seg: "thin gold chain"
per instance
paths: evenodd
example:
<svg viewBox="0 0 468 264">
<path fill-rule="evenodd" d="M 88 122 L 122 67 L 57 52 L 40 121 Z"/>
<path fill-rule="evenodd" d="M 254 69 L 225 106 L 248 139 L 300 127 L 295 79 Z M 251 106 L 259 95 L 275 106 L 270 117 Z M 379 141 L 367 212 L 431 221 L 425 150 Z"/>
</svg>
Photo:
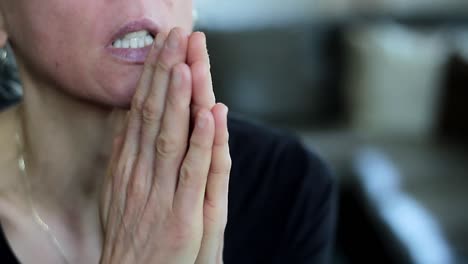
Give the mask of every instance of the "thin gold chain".
<svg viewBox="0 0 468 264">
<path fill-rule="evenodd" d="M 46 233 L 53 244 L 59 252 L 65 264 L 69 264 L 70 263 L 61 245 L 56 237 L 52 232 L 48 224 L 44 221 L 42 219 L 34 205 L 32 200 L 31 193 L 32 188 L 28 180 L 26 164 L 24 156 L 24 148 L 21 142 L 19 134 L 17 132 L 16 136 L 16 140 L 18 148 L 18 167 L 22 175 L 22 176 L 26 190 L 27 195 L 27 199 L 30 207 L 34 222 Z"/>
</svg>

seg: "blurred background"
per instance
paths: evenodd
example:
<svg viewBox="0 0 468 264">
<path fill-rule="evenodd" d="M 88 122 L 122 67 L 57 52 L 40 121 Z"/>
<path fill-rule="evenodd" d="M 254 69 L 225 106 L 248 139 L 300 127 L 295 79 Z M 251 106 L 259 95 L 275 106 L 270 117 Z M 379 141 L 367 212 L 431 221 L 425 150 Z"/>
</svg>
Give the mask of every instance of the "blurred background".
<svg viewBox="0 0 468 264">
<path fill-rule="evenodd" d="M 435 264 L 468 263 L 468 137 L 468 0 L 238 0 L 234 1 L 196 0 L 198 21 L 196 26 L 207 33 L 215 88 L 218 100 L 226 103 L 230 110 L 259 121 L 297 133 L 310 148 L 326 160 L 336 175 L 340 191 L 338 225 L 332 263 L 414 263 Z M 18 77 L 0 79 L 0 109 L 17 100 L 20 89 L 18 83 L 4 83 Z"/>
<path fill-rule="evenodd" d="M 435 264 L 468 263 L 468 125 L 468 0 L 238 0 L 234 1 L 198 0 L 198 27 L 207 33 L 217 100 L 227 103 L 231 110 L 277 127 L 285 128 L 299 134 L 307 145 L 325 159 L 334 170 L 340 186 L 340 207 L 333 263 L 414 263 Z"/>
</svg>

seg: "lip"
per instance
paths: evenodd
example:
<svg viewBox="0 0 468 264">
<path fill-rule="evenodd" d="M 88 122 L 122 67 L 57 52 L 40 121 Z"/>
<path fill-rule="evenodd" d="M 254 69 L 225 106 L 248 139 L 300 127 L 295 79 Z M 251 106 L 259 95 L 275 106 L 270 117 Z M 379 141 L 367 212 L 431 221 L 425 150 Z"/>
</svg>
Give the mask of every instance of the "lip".
<svg viewBox="0 0 468 264">
<path fill-rule="evenodd" d="M 152 46 L 147 46 L 143 48 L 131 49 L 116 48 L 111 45 L 115 40 L 123 37 L 129 33 L 143 30 L 147 30 L 154 38 L 160 30 L 160 27 L 156 23 L 149 19 L 139 19 L 141 20 L 136 20 L 126 23 L 115 32 L 113 33 L 106 46 L 106 50 L 114 57 L 122 61 L 130 63 L 139 64 L 143 64 Z"/>
</svg>

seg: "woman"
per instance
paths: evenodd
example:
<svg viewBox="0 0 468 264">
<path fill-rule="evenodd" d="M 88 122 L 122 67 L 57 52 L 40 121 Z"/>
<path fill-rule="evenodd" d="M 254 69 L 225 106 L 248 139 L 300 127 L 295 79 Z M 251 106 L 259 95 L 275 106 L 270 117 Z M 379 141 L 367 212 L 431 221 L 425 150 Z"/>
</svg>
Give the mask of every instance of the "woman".
<svg viewBox="0 0 468 264">
<path fill-rule="evenodd" d="M 278 132 L 273 132 L 233 117 L 227 118 L 227 106 L 215 104 L 204 34 L 192 32 L 192 0 L 150 0 L 126 1 L 0 0 L 0 47 L 10 44 L 14 52 L 25 96 L 20 104 L 3 112 L 0 117 L 0 217 L 3 234 L 0 245 L 3 263 L 14 261 L 25 263 L 307 263 L 326 261 L 333 228 L 333 185 L 325 166 L 292 138 Z"/>
</svg>

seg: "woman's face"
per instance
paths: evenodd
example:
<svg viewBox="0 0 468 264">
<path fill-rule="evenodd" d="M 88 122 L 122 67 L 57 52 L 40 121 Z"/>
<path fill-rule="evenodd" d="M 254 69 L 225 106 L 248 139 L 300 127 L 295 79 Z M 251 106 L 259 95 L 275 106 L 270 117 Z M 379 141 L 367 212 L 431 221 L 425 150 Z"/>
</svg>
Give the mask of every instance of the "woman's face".
<svg viewBox="0 0 468 264">
<path fill-rule="evenodd" d="M 33 81 L 43 82 L 47 85 L 55 85 L 75 96 L 112 106 L 127 106 L 131 100 L 142 70 L 144 60 L 152 37 L 158 32 L 167 31 L 176 26 L 183 28 L 188 34 L 192 28 L 192 0 L 0 0 L 1 17 L 0 30 L 7 35 L 19 64 L 25 74 L 32 77 Z M 129 34 L 139 31 L 137 34 Z"/>
</svg>

